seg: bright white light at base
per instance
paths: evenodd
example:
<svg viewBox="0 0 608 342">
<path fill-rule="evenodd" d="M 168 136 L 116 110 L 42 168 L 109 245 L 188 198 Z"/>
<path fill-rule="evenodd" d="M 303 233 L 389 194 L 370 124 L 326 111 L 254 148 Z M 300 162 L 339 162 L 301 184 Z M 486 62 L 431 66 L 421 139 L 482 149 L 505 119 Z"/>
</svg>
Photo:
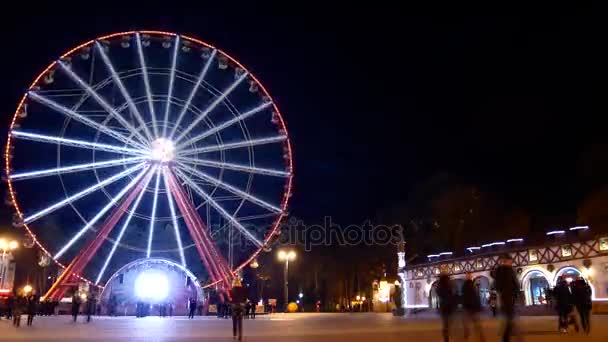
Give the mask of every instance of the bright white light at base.
<svg viewBox="0 0 608 342">
<path fill-rule="evenodd" d="M 173 160 L 175 155 L 175 149 L 174 145 L 172 141 L 165 138 L 160 138 L 152 142 L 151 159 L 162 162 L 167 162 Z"/>
<path fill-rule="evenodd" d="M 168 280 L 165 274 L 157 270 L 148 270 L 138 275 L 135 282 L 135 295 L 139 298 L 143 300 L 154 302 L 162 301 L 164 299 L 168 296 L 169 288 Z"/>
</svg>

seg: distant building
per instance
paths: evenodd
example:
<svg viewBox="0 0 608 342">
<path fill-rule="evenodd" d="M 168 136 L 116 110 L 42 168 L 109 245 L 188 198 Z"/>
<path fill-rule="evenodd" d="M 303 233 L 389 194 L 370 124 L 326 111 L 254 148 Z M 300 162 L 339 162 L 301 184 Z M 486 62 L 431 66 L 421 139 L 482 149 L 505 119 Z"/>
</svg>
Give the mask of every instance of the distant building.
<svg viewBox="0 0 608 342">
<path fill-rule="evenodd" d="M 547 243 L 541 246 L 523 246 L 523 239 L 512 239 L 469 248 L 466 256 L 453 258 L 450 252 L 430 255 L 427 262 L 415 263 L 406 265 L 404 253 L 398 253 L 399 263 L 398 273 L 403 285 L 402 305 L 405 309 L 420 308 L 435 308 L 438 304 L 435 289 L 437 277 L 442 272 L 447 272 L 452 277 L 455 293 L 459 294 L 467 272 L 471 272 L 478 289 L 482 305 L 488 305 L 489 294 L 493 284 L 492 272 L 498 264 L 500 256 L 507 253 L 513 258 L 513 265 L 518 275 L 521 288 L 520 306 L 548 305 L 547 291 L 555 286 L 558 277 L 563 276 L 569 281 L 579 274 L 591 285 L 595 311 L 606 311 L 608 307 L 608 237 L 584 238 L 580 235 L 570 236 L 573 232 L 557 231 L 547 233 Z"/>
<path fill-rule="evenodd" d="M 0 255 L 0 293 L 8 293 L 13 291 L 14 285 L 16 264 L 12 255 L 9 251 L 3 255 L 4 256 Z"/>
</svg>

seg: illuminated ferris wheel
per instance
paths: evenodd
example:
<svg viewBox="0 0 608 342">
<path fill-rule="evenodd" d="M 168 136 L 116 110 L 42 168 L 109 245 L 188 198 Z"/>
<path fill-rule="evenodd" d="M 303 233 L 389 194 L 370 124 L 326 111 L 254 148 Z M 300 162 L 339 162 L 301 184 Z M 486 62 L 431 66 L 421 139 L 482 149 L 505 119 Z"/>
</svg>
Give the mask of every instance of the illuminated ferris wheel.
<svg viewBox="0 0 608 342">
<path fill-rule="evenodd" d="M 121 266 L 139 258 L 167 258 L 207 276 L 210 283 L 228 285 L 235 273 L 254 259 L 276 235 L 291 193 L 292 171 L 291 148 L 285 124 L 278 108 L 265 88 L 243 65 L 221 50 L 194 38 L 167 32 L 139 31 L 113 34 L 89 41 L 74 48 L 49 65 L 34 81 L 20 102 L 12 119 L 5 153 L 8 200 L 15 209 L 14 224 L 23 227 L 40 249 L 65 269 L 46 295 L 52 298 L 62 297 L 68 284 L 83 281 L 101 285 Z"/>
</svg>

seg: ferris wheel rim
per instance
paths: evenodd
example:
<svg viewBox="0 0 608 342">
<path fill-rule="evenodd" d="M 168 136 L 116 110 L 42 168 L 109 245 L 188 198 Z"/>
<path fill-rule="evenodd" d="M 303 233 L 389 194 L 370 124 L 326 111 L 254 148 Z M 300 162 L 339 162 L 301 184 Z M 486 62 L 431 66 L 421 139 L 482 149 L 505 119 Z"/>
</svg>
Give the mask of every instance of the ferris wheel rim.
<svg viewBox="0 0 608 342">
<path fill-rule="evenodd" d="M 23 220 L 24 215 L 17 198 L 11 178 L 11 161 L 9 157 L 13 143 L 14 126 L 17 122 L 18 117 L 31 91 L 38 85 L 43 76 L 58 64 L 60 60 L 69 57 L 81 49 L 94 44 L 96 41 L 109 39 L 122 36 L 136 34 L 177 37 L 215 50 L 247 73 L 250 78 L 254 81 L 266 98 L 270 101 L 272 109 L 277 115 L 278 121 L 285 137 L 284 141 L 287 169 L 289 173 L 287 177 L 280 205 L 281 211 L 277 216 L 271 228 L 264 237 L 262 246 L 258 247 L 247 259 L 238 266 L 234 267 L 234 272 L 238 272 L 255 259 L 274 237 L 279 229 L 282 220 L 287 214 L 287 205 L 292 194 L 293 178 L 293 152 L 287 126 L 280 110 L 267 89 L 250 70 L 229 54 L 222 50 L 212 45 L 194 37 L 165 31 L 149 30 L 132 30 L 103 35 L 85 42 L 67 51 L 57 60 L 53 61 L 41 72 L 35 78 L 19 101 L 10 123 L 5 150 L 5 172 L 7 183 L 7 188 L 12 204 L 17 216 Z M 54 257 L 37 237 L 25 221 L 22 225 L 28 235 L 43 253 L 50 257 L 59 267 L 63 268 L 67 266 Z M 82 275 L 76 274 L 79 279 L 97 287 L 101 287 Z"/>
</svg>

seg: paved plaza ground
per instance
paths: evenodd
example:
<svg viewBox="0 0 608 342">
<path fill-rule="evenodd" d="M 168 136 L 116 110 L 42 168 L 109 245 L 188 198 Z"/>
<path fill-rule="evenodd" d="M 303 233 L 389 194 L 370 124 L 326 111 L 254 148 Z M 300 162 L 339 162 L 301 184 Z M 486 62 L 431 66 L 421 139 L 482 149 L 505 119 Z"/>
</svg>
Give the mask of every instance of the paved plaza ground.
<svg viewBox="0 0 608 342">
<path fill-rule="evenodd" d="M 433 315 L 414 316 L 406 318 L 397 318 L 387 314 L 360 313 L 352 314 L 304 314 L 278 314 L 245 321 L 245 341 L 312 341 L 316 342 L 331 341 L 370 341 L 374 342 L 397 341 L 432 342 L 441 341 L 439 320 Z M 193 321 L 183 317 L 164 318 L 150 317 L 139 319 L 131 317 L 95 317 L 92 323 L 84 323 L 82 316 L 77 323 L 72 323 L 69 316 L 37 317 L 32 327 L 23 326 L 17 330 L 6 320 L 0 321 L 0 340 L 5 341 L 174 341 L 231 341 L 231 322 L 213 317 L 196 317 Z M 591 336 L 579 335 L 572 332 L 566 335 L 556 334 L 556 317 L 520 317 L 519 323 L 523 341 L 608 341 L 608 316 L 593 316 L 593 330 Z M 499 341 L 498 335 L 499 321 L 489 318 L 484 318 L 483 323 L 487 341 Z M 453 341 L 464 341 L 459 321 L 455 321 Z M 477 336 L 468 341 L 478 341 Z"/>
</svg>

